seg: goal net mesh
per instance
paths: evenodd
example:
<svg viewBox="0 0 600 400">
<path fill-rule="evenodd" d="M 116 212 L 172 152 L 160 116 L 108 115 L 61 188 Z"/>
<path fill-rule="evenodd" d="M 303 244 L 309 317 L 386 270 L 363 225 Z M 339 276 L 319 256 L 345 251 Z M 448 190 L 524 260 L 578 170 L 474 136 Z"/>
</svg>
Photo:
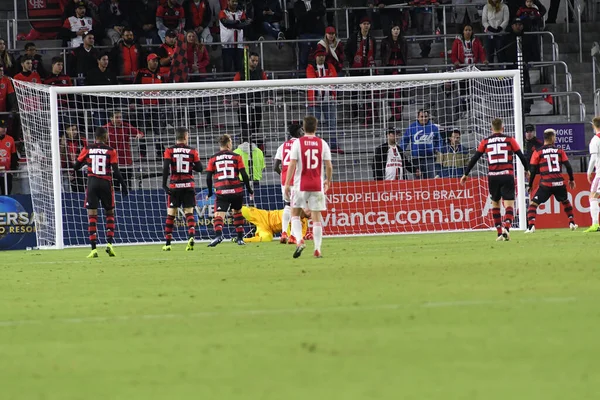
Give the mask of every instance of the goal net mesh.
<svg viewBox="0 0 600 400">
<path fill-rule="evenodd" d="M 423 74 L 407 81 L 369 82 L 321 86 L 291 86 L 261 87 L 259 80 L 253 88 L 240 88 L 228 82 L 216 89 L 129 91 L 127 86 L 108 92 L 85 92 L 58 96 L 58 138 L 51 133 L 50 91 L 47 86 L 13 80 L 18 100 L 27 154 L 30 186 L 34 211 L 40 217 L 36 231 L 39 246 L 55 246 L 55 201 L 53 187 L 51 142 L 58 141 L 61 155 L 61 198 L 65 247 L 87 244 L 87 215 L 84 207 L 86 173 L 76 174 L 70 168 L 82 146 L 93 141 L 95 128 L 103 126 L 109 130 L 109 144 L 117 150 L 120 168 L 129 186 L 129 196 L 123 197 L 116 191 L 116 243 L 150 243 L 163 241 L 167 199 L 161 188 L 162 159 L 164 150 L 175 143 L 175 127 L 186 127 L 190 133 L 190 145 L 196 147 L 205 166 L 210 156 L 218 151 L 218 137 L 227 132 L 232 136 L 235 149 L 249 153 L 249 171 L 256 192 L 253 207 L 273 211 L 283 208 L 280 177 L 272 170 L 278 147 L 286 140 L 289 124 L 300 123 L 306 115 L 315 115 L 319 119 L 318 135 L 324 138 L 333 150 L 334 183 L 327 195 L 328 209 L 324 216 L 324 235 L 406 233 L 485 229 L 492 226 L 487 197 L 486 162 L 480 160 L 465 188 L 459 185 L 459 178 L 480 140 L 490 134 L 491 119 L 503 118 L 507 135 L 515 136 L 515 117 L 513 99 L 513 81 L 512 77 L 492 78 L 478 77 L 476 69 L 470 68 L 473 78 L 458 80 L 449 72 L 443 80 L 423 80 Z M 206 180 L 204 174 L 196 177 L 197 195 L 197 238 L 207 239 L 212 235 L 213 199 L 206 200 Z M 186 240 L 185 218 L 181 213 L 175 222 L 174 240 Z M 224 232 L 235 236 L 232 218 L 225 218 Z M 104 239 L 103 224 L 98 223 L 99 243 Z M 400 157 L 391 143 L 394 138 L 400 147 Z M 245 231 L 251 236 L 253 226 L 246 222 Z M 421 109 L 429 119 L 417 120 Z"/>
</svg>

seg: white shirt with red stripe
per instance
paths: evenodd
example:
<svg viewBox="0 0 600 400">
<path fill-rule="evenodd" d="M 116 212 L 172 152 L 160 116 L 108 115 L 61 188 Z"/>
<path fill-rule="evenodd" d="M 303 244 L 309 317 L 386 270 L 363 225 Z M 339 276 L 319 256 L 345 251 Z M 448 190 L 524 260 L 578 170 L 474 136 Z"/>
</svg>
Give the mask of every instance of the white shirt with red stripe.
<svg viewBox="0 0 600 400">
<path fill-rule="evenodd" d="M 600 132 L 593 137 L 592 138 L 589 145 L 589 151 L 590 155 L 596 154 L 595 162 L 595 166 L 596 176 L 600 178 Z"/>
<path fill-rule="evenodd" d="M 293 137 L 282 144 L 281 144 L 277 150 L 275 157 L 276 160 L 280 160 L 282 164 L 281 177 L 281 184 L 285 185 L 286 180 L 287 176 L 287 171 L 289 167 L 290 161 L 290 155 L 291 149 L 293 144 L 298 138 Z M 294 180 L 293 182 L 293 178 L 291 183 L 293 186 Z"/>
<path fill-rule="evenodd" d="M 228 44 L 222 44 L 222 48 L 243 48 L 244 44 L 239 44 L 235 47 L 234 43 L 238 43 L 244 41 L 244 33 L 243 29 L 235 29 L 229 28 L 219 22 L 220 30 L 220 39 L 222 43 L 231 43 L 234 45 Z M 245 11 L 239 10 L 232 12 L 227 9 L 220 11 L 219 16 L 219 21 L 223 19 L 238 21 L 246 20 Z"/>
<path fill-rule="evenodd" d="M 92 18 L 88 17 L 79 18 L 75 16 L 71 16 L 64 21 L 63 27 L 71 30 L 71 32 L 76 33 L 80 30 L 85 28 L 89 31 L 92 31 Z M 79 47 L 83 42 L 83 36 L 77 36 L 71 39 L 71 47 Z"/>
<path fill-rule="evenodd" d="M 297 164 L 294 176 L 294 183 L 293 187 L 295 191 L 310 192 L 318 192 L 323 191 L 323 187 L 325 175 L 325 165 L 324 161 L 332 161 L 330 148 L 326 141 L 313 135 L 306 135 L 294 141 L 291 149 L 290 156 L 290 160 L 297 160 Z"/>
</svg>

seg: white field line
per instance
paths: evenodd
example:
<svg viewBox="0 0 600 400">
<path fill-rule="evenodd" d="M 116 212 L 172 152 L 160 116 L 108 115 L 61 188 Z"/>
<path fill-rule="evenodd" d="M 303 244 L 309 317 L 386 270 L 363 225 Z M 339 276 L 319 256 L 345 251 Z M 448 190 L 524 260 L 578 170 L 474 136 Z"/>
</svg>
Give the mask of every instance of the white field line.
<svg viewBox="0 0 600 400">
<path fill-rule="evenodd" d="M 364 306 L 349 306 L 314 308 L 298 308 L 264 309 L 229 311 L 209 311 L 193 313 L 150 314 L 111 316 L 81 317 L 46 319 L 16 320 L 6 320 L 0 321 L 0 327 L 15 327 L 29 325 L 39 325 L 51 323 L 68 324 L 76 324 L 147 320 L 187 319 L 221 317 L 244 317 L 272 315 L 316 314 L 329 313 L 359 312 L 393 310 L 416 308 L 453 308 L 483 306 L 531 304 L 571 303 L 578 300 L 574 297 L 548 297 L 544 298 L 529 298 L 514 300 L 475 300 L 453 301 L 438 301 L 434 302 L 395 304 Z"/>
</svg>

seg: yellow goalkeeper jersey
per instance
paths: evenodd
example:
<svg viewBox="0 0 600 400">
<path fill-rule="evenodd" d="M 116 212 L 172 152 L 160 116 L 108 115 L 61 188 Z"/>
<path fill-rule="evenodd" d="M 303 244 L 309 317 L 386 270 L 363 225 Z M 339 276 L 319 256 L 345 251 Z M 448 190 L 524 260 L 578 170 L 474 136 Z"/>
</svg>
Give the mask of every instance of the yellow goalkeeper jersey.
<svg viewBox="0 0 600 400">
<path fill-rule="evenodd" d="M 273 240 L 273 235 L 282 232 L 282 222 L 283 210 L 277 210 L 271 211 L 263 210 L 253 207 L 242 206 L 242 214 L 247 221 L 257 226 L 257 228 L 255 237 L 245 239 L 246 242 L 271 241 Z M 308 222 L 306 218 L 302 218 L 302 223 L 303 225 L 302 230 L 303 237 L 305 235 L 308 228 Z"/>
</svg>

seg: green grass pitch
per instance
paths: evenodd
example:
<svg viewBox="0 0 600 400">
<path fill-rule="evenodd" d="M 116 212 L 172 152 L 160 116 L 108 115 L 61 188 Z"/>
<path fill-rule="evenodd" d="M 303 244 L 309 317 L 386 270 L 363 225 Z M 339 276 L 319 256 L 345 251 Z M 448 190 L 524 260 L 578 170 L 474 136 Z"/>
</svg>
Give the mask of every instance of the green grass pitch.
<svg viewBox="0 0 600 400">
<path fill-rule="evenodd" d="M 118 258 L 110 258 L 102 251 L 99 259 L 86 260 L 89 249 L 54 251 L 3 252 L 0 256 L 0 396 L 1 400 L 140 399 L 267 399 L 279 400 L 336 399 L 393 399 L 572 400 L 597 399 L 600 385 L 600 287 L 597 256 L 600 235 L 564 230 L 541 230 L 530 236 L 514 231 L 511 242 L 495 243 L 495 232 L 324 239 L 322 260 L 312 258 L 312 241 L 300 259 L 292 259 L 293 247 L 273 242 L 241 247 L 226 241 L 213 250 L 198 242 L 195 252 L 184 252 L 185 244 L 176 244 L 171 253 L 160 252 L 160 245 L 116 247 Z"/>
</svg>

